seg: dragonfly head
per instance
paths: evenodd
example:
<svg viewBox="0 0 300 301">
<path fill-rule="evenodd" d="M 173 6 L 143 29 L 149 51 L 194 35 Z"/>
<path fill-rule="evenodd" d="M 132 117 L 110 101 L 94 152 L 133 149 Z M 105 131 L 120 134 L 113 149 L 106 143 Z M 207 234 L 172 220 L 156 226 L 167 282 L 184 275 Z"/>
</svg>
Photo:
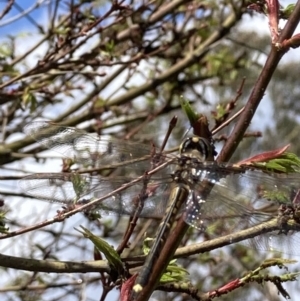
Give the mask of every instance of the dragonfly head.
<svg viewBox="0 0 300 301">
<path fill-rule="evenodd" d="M 207 139 L 199 137 L 200 136 L 195 136 L 185 139 L 185 140 L 180 146 L 179 150 L 180 154 L 191 158 L 194 158 L 202 162 L 206 161 L 207 160 L 212 161 L 213 159 L 213 152 L 214 154 L 213 147 L 212 147 Z"/>
</svg>

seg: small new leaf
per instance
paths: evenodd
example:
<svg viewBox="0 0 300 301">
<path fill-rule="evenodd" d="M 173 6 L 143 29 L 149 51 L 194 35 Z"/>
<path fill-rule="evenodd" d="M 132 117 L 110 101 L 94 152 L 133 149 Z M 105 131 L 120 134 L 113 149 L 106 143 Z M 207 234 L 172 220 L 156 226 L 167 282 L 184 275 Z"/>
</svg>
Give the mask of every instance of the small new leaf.
<svg viewBox="0 0 300 301">
<path fill-rule="evenodd" d="M 167 267 L 166 271 L 165 272 L 161 277 L 159 282 L 162 284 L 165 284 L 175 282 L 181 282 L 186 281 L 188 280 L 188 276 L 189 274 L 187 270 L 181 267 L 176 264 L 176 260 L 174 260 L 170 262 L 170 263 Z"/>
<path fill-rule="evenodd" d="M 1 212 L 0 213 L 0 233 L 3 233 L 4 234 L 9 232 L 9 228 L 7 227 L 6 226 L 6 220 L 7 220 L 5 216 L 6 214 L 7 213 L 3 211 Z"/>
<path fill-rule="evenodd" d="M 25 89 L 25 90 L 22 96 L 22 103 L 25 108 L 27 108 L 29 107 L 31 113 L 35 111 L 37 107 L 37 101 L 34 95 L 30 90 L 31 89 Z"/>
<path fill-rule="evenodd" d="M 71 176 L 71 178 L 74 190 L 78 198 L 81 196 L 84 191 L 86 191 L 86 188 L 88 184 L 86 180 L 81 176 L 79 174 L 73 173 Z"/>
<path fill-rule="evenodd" d="M 191 106 L 189 102 L 188 101 L 183 99 L 183 97 L 181 97 L 180 101 L 182 109 L 185 113 L 187 116 L 189 120 L 191 125 L 192 125 L 200 118 L 199 114 L 197 114 Z"/>
<path fill-rule="evenodd" d="M 147 254 L 149 253 L 151 248 L 151 244 L 153 240 L 153 238 L 148 238 L 148 237 L 144 240 L 143 245 L 143 252 L 145 255 L 149 255 Z"/>
<path fill-rule="evenodd" d="M 254 162 L 253 165 L 255 167 L 261 168 L 264 170 L 275 172 L 291 173 L 298 172 L 300 171 L 300 159 L 295 154 L 291 153 L 283 153 L 279 158 L 275 159 L 271 159 L 270 161 L 257 163 Z"/>
<path fill-rule="evenodd" d="M 290 4 L 285 8 L 281 8 L 279 14 L 280 18 L 287 20 L 290 16 L 294 10 L 295 6 L 295 4 Z"/>
<path fill-rule="evenodd" d="M 277 266 L 282 269 L 283 268 L 284 268 L 288 269 L 284 266 L 287 264 L 293 264 L 297 263 L 297 261 L 292 259 L 276 258 L 272 258 L 270 259 L 266 259 L 261 265 L 262 269 L 265 269 L 270 267 Z"/>
<path fill-rule="evenodd" d="M 284 191 L 263 191 L 263 198 L 268 199 L 266 200 L 274 201 L 281 204 L 286 204 L 290 202 L 290 195 L 289 195 Z"/>
<path fill-rule="evenodd" d="M 239 162 L 236 166 L 244 166 L 253 167 L 261 169 L 265 171 L 278 172 L 287 173 L 300 172 L 300 158 L 292 153 L 286 152 L 289 146 L 289 145 L 276 150 L 270 151 L 265 152 Z"/>
</svg>

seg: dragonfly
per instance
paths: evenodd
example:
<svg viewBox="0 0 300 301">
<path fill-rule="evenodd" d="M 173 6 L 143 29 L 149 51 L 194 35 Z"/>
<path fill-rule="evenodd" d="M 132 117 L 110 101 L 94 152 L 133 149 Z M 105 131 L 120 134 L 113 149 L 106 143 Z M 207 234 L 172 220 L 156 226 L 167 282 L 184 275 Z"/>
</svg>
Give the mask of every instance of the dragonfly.
<svg viewBox="0 0 300 301">
<path fill-rule="evenodd" d="M 228 164 L 220 164 L 206 160 L 212 153 L 212 146 L 206 139 L 194 136 L 186 138 L 181 145 L 179 154 L 172 154 L 166 151 L 161 151 L 151 144 L 131 142 L 109 137 L 105 137 L 89 134 L 82 130 L 42 121 L 37 121 L 26 125 L 24 130 L 27 135 L 31 136 L 45 148 L 52 149 L 59 153 L 70 162 L 76 163 L 74 168 L 69 168 L 62 172 L 52 173 L 37 173 L 24 177 L 20 182 L 20 187 L 26 193 L 36 198 L 69 206 L 79 206 L 89 203 L 93 204 L 90 209 L 99 211 L 102 216 L 111 214 L 155 218 L 165 217 L 157 233 L 161 237 L 151 251 L 152 260 L 158 256 L 163 244 L 159 241 L 164 241 L 177 214 L 184 214 L 185 222 L 201 232 L 208 231 L 212 238 L 235 233 L 278 217 L 281 211 L 281 216 L 293 216 L 298 223 L 298 193 L 300 174 L 271 174 L 256 170 L 248 170 Z M 294 242 L 300 239 L 297 234 L 298 227 L 294 227 L 294 231 L 280 231 L 285 225 L 278 225 L 278 229 L 252 239 L 251 244 L 256 248 L 267 251 L 274 249 L 287 254 L 295 254 Z M 275 206 L 276 210 L 267 210 Z"/>
</svg>

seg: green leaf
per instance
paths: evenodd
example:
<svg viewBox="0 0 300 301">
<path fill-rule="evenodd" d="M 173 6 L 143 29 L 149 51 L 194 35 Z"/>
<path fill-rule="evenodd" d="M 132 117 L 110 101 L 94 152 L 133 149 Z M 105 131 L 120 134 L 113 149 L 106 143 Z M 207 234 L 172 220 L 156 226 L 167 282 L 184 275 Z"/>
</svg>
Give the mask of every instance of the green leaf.
<svg viewBox="0 0 300 301">
<path fill-rule="evenodd" d="M 271 259 L 267 259 L 261 264 L 261 268 L 263 269 L 275 266 L 278 266 L 280 268 L 284 268 L 286 264 L 293 264 L 297 263 L 297 261 L 292 259 L 278 258 L 269 258 Z"/>
<path fill-rule="evenodd" d="M 83 230 L 83 231 L 76 229 L 77 231 L 81 233 L 87 238 L 92 241 L 95 247 L 102 253 L 103 253 L 106 258 L 111 266 L 116 270 L 117 270 L 119 274 L 124 274 L 124 266 L 120 256 L 114 249 L 112 246 L 111 246 L 105 241 L 99 237 L 95 235 L 87 229 L 82 226 L 80 226 Z"/>
<path fill-rule="evenodd" d="M 226 108 L 227 104 L 223 103 L 224 104 L 219 104 L 216 106 L 216 110 L 214 118 L 218 120 L 219 119 L 224 118 L 222 117 L 226 114 L 228 114 L 228 110 Z"/>
<path fill-rule="evenodd" d="M 187 116 L 189 120 L 191 125 L 192 125 L 202 116 L 197 113 L 196 113 L 187 100 L 183 99 L 183 97 L 180 97 L 180 101 L 183 112 L 184 111 Z"/>
<path fill-rule="evenodd" d="M 146 255 L 148 255 L 150 251 L 151 247 L 151 243 L 153 240 L 153 238 L 150 238 L 148 237 L 144 240 L 143 245 L 143 253 Z"/>
<path fill-rule="evenodd" d="M 169 283 L 181 281 L 186 281 L 188 277 L 186 276 L 189 275 L 189 274 L 187 270 L 181 267 L 176 264 L 176 259 L 173 260 L 172 259 L 166 269 L 165 273 L 161 276 L 160 283 L 164 284 Z M 150 251 L 153 240 L 153 238 L 148 238 L 148 237 L 144 240 L 143 247 L 143 254 L 148 255 Z"/>
<path fill-rule="evenodd" d="M 263 198 L 264 198 L 271 201 L 275 201 L 283 204 L 291 202 L 290 201 L 290 196 L 287 192 L 283 191 L 263 191 Z"/>
<path fill-rule="evenodd" d="M 280 18 L 284 19 L 288 19 L 294 10 L 295 6 L 295 4 L 289 4 L 286 8 L 282 9 L 280 9 Z"/>
<path fill-rule="evenodd" d="M 83 192 L 87 190 L 87 185 L 89 185 L 89 184 L 80 174 L 74 173 L 71 175 L 71 179 L 75 193 L 76 193 L 77 197 L 81 196 Z"/>
<path fill-rule="evenodd" d="M 115 45 L 114 40 L 112 40 L 106 43 L 105 44 L 105 49 L 107 53 L 111 54 L 115 47 Z"/>
<path fill-rule="evenodd" d="M 6 57 L 10 57 L 12 55 L 13 51 L 11 45 L 8 44 L 10 43 L 4 42 L 0 44 L 0 55 L 1 59 L 5 57 L 6 59 Z M 7 72 L 7 70 L 4 70 L 5 71 Z M 7 66 L 9 66 L 8 63 Z M 7 67 L 5 68 L 7 69 Z M 1 71 L 3 72 L 3 70 Z M 3 62 L 2 63 L 3 65 Z"/>
<path fill-rule="evenodd" d="M 278 158 L 274 159 L 264 162 L 253 162 L 253 166 L 264 169 L 265 170 L 275 172 L 292 173 L 296 172 L 300 172 L 300 158 L 296 155 L 295 154 L 286 152 L 281 155 Z"/>
<path fill-rule="evenodd" d="M 33 113 L 36 109 L 37 105 L 37 101 L 33 93 L 27 88 L 26 88 L 22 96 L 22 102 L 25 108 L 29 107 L 31 113 Z"/>
<path fill-rule="evenodd" d="M 165 284 L 175 282 L 180 282 L 188 280 L 189 277 L 188 276 L 189 274 L 187 270 L 181 267 L 176 264 L 176 260 L 174 260 L 170 262 L 170 263 L 167 267 L 165 272 L 161 277 L 160 282 L 161 284 Z"/>
<path fill-rule="evenodd" d="M 4 233 L 4 234 L 9 232 L 9 228 L 5 226 L 7 225 L 5 224 L 6 220 L 7 220 L 5 216 L 6 214 L 7 213 L 3 211 L 1 212 L 0 213 L 0 233 Z"/>
</svg>

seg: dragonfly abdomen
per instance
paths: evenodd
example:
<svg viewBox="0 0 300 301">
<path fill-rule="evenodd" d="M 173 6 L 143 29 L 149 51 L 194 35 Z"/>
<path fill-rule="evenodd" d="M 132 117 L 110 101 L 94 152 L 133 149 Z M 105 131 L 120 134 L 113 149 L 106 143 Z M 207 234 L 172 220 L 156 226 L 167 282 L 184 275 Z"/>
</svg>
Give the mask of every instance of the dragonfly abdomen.
<svg viewBox="0 0 300 301">
<path fill-rule="evenodd" d="M 173 224 L 178 213 L 182 205 L 186 200 L 189 193 L 189 189 L 184 185 L 179 184 L 177 187 L 173 188 L 170 194 L 168 206 L 164 217 L 159 227 L 156 235 L 156 239 L 148 255 L 145 263 L 137 278 L 135 288 L 138 290 L 142 289 L 146 284 L 149 277 L 154 267 L 156 259 L 157 259 L 165 244 L 165 242 L 170 233 L 172 224 Z M 157 275 L 157 279 L 159 280 L 161 275 Z"/>
</svg>

